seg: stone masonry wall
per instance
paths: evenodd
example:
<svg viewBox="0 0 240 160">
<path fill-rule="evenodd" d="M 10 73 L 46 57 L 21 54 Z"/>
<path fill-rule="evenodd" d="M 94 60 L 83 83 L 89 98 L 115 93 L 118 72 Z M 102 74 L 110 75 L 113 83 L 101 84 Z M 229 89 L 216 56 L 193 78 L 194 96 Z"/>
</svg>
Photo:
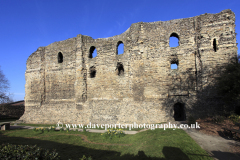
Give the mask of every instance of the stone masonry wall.
<svg viewBox="0 0 240 160">
<path fill-rule="evenodd" d="M 230 59 L 237 56 L 237 50 L 235 28 L 235 14 L 230 10 L 225 10 L 216 14 L 205 14 L 198 16 L 189 18 L 172 20 L 164 22 L 161 21 L 149 23 L 143 23 L 143 22 L 132 24 L 129 29 L 120 35 L 107 38 L 94 39 L 88 36 L 81 35 L 62 41 L 53 43 L 45 47 L 41 47 L 29 57 L 27 61 L 26 80 L 25 112 L 21 119 L 28 123 L 57 123 L 59 120 L 64 123 L 80 123 L 84 124 L 91 123 L 156 123 L 175 120 L 177 115 L 181 114 L 183 120 L 192 115 L 197 116 L 201 116 L 211 112 L 220 103 L 213 103 L 217 101 L 220 102 L 219 98 L 215 96 L 214 90 L 208 86 L 214 85 L 214 78 L 213 74 L 215 69 L 229 63 Z M 172 36 L 179 38 L 179 47 L 169 47 L 169 39 Z M 119 55 L 117 52 L 119 42 L 124 44 L 124 53 Z M 91 58 L 91 53 L 94 46 L 98 52 L 96 58 Z M 178 64 L 178 69 L 170 69 L 172 63 Z M 175 108 L 180 105 L 184 113 Z M 118 71 L 122 66 L 122 72 Z"/>
</svg>

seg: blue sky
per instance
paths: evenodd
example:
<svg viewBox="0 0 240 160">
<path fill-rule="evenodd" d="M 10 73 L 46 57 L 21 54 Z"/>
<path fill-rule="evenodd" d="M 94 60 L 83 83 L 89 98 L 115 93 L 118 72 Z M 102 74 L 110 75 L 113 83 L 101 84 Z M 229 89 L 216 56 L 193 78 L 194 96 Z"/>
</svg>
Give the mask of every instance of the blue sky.
<svg viewBox="0 0 240 160">
<path fill-rule="evenodd" d="M 65 40 L 69 38 L 75 37 L 79 34 L 86 35 L 96 38 L 103 38 L 121 34 L 127 30 L 132 23 L 141 22 L 165 21 L 175 19 L 192 17 L 206 13 L 218 13 L 225 9 L 230 9 L 236 14 L 236 33 L 240 32 L 240 0 L 163 0 L 124 0 L 120 1 L 110 0 L 0 0 L 0 63 L 1 69 L 10 83 L 10 87 L 9 91 L 13 96 L 13 101 L 23 100 L 25 95 L 25 80 L 26 62 L 28 57 L 41 46 L 46 46 L 54 42 Z M 236 39 L 239 40 L 239 34 Z"/>
</svg>

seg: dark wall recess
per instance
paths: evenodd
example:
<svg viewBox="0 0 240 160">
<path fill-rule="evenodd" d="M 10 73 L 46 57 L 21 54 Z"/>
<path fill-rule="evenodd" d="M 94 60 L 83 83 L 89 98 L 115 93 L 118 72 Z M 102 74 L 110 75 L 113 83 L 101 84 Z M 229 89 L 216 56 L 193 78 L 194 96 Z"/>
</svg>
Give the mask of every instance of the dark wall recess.
<svg viewBox="0 0 240 160">
<path fill-rule="evenodd" d="M 122 63 L 120 62 L 117 63 L 117 69 L 116 67 L 117 73 L 117 75 L 122 76 L 124 75 L 124 68 Z"/>
<path fill-rule="evenodd" d="M 60 51 L 58 54 L 58 63 L 62 63 L 63 61 L 63 55 Z"/>
<path fill-rule="evenodd" d="M 174 117 L 175 121 L 185 121 L 186 120 L 186 116 L 185 112 L 184 105 L 183 103 L 179 103 L 179 102 L 175 104 L 174 107 Z"/>
<path fill-rule="evenodd" d="M 217 49 L 216 39 L 213 39 L 213 48 L 216 53 Z"/>
<path fill-rule="evenodd" d="M 90 68 L 90 78 L 94 78 L 96 75 L 96 70 L 94 66 L 93 66 L 91 67 Z"/>
</svg>

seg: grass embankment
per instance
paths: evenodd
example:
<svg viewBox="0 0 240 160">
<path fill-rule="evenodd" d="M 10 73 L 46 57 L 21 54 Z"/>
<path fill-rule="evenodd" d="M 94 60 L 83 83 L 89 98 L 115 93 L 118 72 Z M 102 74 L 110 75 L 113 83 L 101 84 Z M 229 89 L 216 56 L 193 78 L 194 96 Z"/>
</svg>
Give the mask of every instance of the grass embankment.
<svg viewBox="0 0 240 160">
<path fill-rule="evenodd" d="M 127 160 L 128 159 L 135 160 L 141 159 L 145 159 L 164 160 L 169 159 L 188 160 L 192 159 L 196 160 L 201 159 L 213 159 L 193 140 L 187 135 L 185 131 L 178 129 L 174 130 L 168 129 L 164 131 L 163 129 L 149 130 L 133 135 L 126 135 L 120 138 L 115 137 L 112 139 L 107 139 L 99 133 L 80 132 L 70 131 L 69 132 L 65 131 L 43 132 L 45 133 L 37 132 L 33 132 L 33 130 L 25 130 L 16 130 L 0 131 L 0 143 L 4 143 L 29 145 L 33 145 L 37 144 L 37 146 L 47 149 L 56 149 L 62 159 L 78 159 L 84 155 L 87 157 L 91 156 L 93 160 L 102 159 L 112 159 L 116 160 L 121 159 Z"/>
<path fill-rule="evenodd" d="M 14 122 L 19 119 L 17 118 L 9 118 L 7 119 L 0 119 L 0 122 Z"/>
<path fill-rule="evenodd" d="M 21 124 L 17 124 L 21 126 L 26 126 L 39 127 L 49 127 L 53 126 L 56 127 L 56 124 L 31 124 L 23 123 L 19 123 Z"/>
</svg>

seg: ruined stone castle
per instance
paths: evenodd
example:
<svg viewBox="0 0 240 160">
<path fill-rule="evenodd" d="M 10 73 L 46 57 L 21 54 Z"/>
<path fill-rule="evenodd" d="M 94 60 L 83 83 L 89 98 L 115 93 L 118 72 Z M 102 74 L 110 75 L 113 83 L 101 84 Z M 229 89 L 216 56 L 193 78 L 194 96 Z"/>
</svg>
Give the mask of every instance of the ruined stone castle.
<svg viewBox="0 0 240 160">
<path fill-rule="evenodd" d="M 149 23 L 140 22 L 133 24 L 122 34 L 107 38 L 100 38 L 96 39 L 80 34 L 75 37 L 63 41 L 55 42 L 45 47 L 40 47 L 33 53 L 29 57 L 27 61 L 27 69 L 25 75 L 26 80 L 25 91 L 25 113 L 20 119 L 27 123 L 56 123 L 59 121 L 66 123 L 88 124 L 89 122 L 101 124 L 130 123 L 156 123 L 177 120 L 184 120 L 191 115 L 203 115 L 212 112 L 214 107 L 221 100 L 211 91 L 214 86 L 214 72 L 217 68 L 229 63 L 230 59 L 237 56 L 237 49 L 235 27 L 235 14 L 230 10 L 225 10 L 216 14 L 204 14 L 195 17 L 165 21 L 160 21 Z M 170 47 L 169 44 L 170 37 L 176 37 L 178 40 L 178 47 Z M 124 44 L 124 54 L 118 54 L 118 45 Z M 171 69 L 172 64 L 177 65 L 177 69 Z M 94 50 L 97 50 L 97 56 L 93 57 Z"/>
</svg>

